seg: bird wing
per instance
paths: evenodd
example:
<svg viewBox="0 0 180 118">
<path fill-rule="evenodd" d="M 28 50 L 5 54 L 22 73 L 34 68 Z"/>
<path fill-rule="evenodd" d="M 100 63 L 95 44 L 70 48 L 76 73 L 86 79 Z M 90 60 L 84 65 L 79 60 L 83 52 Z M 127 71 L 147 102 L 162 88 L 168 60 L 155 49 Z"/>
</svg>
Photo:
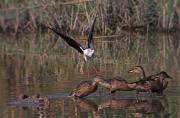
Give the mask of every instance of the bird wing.
<svg viewBox="0 0 180 118">
<path fill-rule="evenodd" d="M 49 27 L 50 26 L 44 25 L 42 25 L 45 27 L 52 30 L 54 32 L 58 35 L 65 41 L 68 43 L 66 44 L 68 44 L 72 47 L 76 49 L 76 50 L 82 54 L 83 54 L 83 48 L 80 44 L 70 37 L 69 37 L 62 33 L 57 30 L 57 29 Z"/>
<path fill-rule="evenodd" d="M 77 85 L 79 86 L 76 86 L 76 89 L 82 88 L 88 86 L 90 86 L 92 82 L 90 81 L 86 80 L 81 82 Z"/>
<path fill-rule="evenodd" d="M 97 14 L 96 12 L 94 20 L 89 31 L 88 36 L 88 48 L 93 48 L 93 37 L 94 27 L 96 19 Z"/>
</svg>

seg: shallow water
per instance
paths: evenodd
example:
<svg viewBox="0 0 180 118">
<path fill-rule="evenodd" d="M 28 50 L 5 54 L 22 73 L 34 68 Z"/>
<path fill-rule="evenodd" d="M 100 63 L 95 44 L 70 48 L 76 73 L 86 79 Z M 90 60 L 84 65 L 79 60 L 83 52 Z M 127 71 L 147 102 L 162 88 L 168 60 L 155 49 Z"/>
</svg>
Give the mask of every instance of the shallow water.
<svg viewBox="0 0 180 118">
<path fill-rule="evenodd" d="M 93 61 L 86 63 L 83 60 L 82 55 L 80 55 L 74 50 L 68 46 L 59 38 L 53 34 L 42 33 L 40 34 L 34 34 L 20 35 L 16 38 L 9 36 L 1 35 L 0 40 L 0 95 L 0 117 L 5 118 L 21 118 L 44 117 L 51 118 L 58 117 L 79 118 L 90 117 L 101 118 L 122 117 L 120 118 L 142 117 L 153 118 L 151 117 L 164 118 L 170 118 L 168 117 L 176 118 L 180 117 L 180 80 L 179 82 L 180 74 L 180 49 L 179 34 L 153 34 L 143 35 L 136 33 L 129 33 L 120 37 L 108 38 L 96 38 L 95 41 L 96 57 Z M 169 81 L 168 87 L 164 93 L 164 97 L 156 96 L 142 96 L 138 102 L 135 96 L 136 91 L 128 92 L 117 92 L 115 99 L 107 95 L 108 91 L 100 86 L 97 92 L 89 96 L 84 100 L 73 100 L 67 97 L 68 94 L 80 81 L 92 79 L 96 74 L 96 70 L 101 73 L 105 79 L 107 79 L 118 75 L 123 77 L 128 81 L 133 81 L 138 80 L 138 77 L 134 77 L 127 72 L 131 67 L 137 65 L 143 65 L 147 75 L 158 73 L 159 71 L 164 70 L 175 79 Z M 50 107 L 42 107 L 34 105 L 9 105 L 22 93 L 30 95 L 38 94 L 50 97 Z M 83 45 L 85 45 L 85 40 L 77 40 Z"/>
</svg>

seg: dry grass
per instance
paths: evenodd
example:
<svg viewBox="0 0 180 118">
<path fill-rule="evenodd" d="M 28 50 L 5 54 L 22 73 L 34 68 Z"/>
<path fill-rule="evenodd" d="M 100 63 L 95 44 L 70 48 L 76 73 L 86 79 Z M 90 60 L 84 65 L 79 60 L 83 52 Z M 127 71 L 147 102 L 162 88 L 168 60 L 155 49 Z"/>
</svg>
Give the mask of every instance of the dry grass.
<svg viewBox="0 0 180 118">
<path fill-rule="evenodd" d="M 114 1 L 108 0 L 72 0 L 74 1 L 67 0 L 63 2 L 49 0 L 39 1 L 34 0 L 30 1 L 26 0 L 22 2 L 13 1 L 9 1 L 5 0 L 6 1 L 1 1 L 0 10 L 0 30 L 6 32 L 11 32 L 14 34 L 25 31 L 36 32 L 39 28 L 39 23 L 41 22 L 53 25 L 56 20 L 60 28 L 61 28 L 66 32 L 71 31 L 77 34 L 83 35 L 86 34 L 87 29 L 90 22 L 93 16 L 94 12 L 98 12 L 98 17 L 95 30 L 99 34 L 105 35 L 112 34 L 116 34 L 124 30 L 140 31 L 142 32 L 158 30 L 163 31 L 176 31 L 179 29 L 180 5 L 180 0 L 155 0 L 151 1 L 143 0 L 112 0 Z"/>
</svg>

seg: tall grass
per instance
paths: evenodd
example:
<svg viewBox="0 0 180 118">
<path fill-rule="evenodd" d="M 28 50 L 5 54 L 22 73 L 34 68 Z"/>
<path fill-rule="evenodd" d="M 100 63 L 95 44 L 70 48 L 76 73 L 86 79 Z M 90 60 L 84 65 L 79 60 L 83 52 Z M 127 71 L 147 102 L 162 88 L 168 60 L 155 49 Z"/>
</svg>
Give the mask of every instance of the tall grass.
<svg viewBox="0 0 180 118">
<path fill-rule="evenodd" d="M 17 32 L 28 31 L 37 31 L 39 28 L 39 23 L 41 22 L 53 25 L 55 20 L 58 21 L 59 26 L 65 31 L 69 31 L 70 30 L 80 34 L 85 34 L 93 16 L 94 12 L 98 12 L 98 17 L 96 27 L 96 32 L 103 34 L 113 34 L 121 32 L 121 30 L 148 31 L 146 30 L 175 31 L 179 30 L 180 4 L 180 0 L 119 0 L 77 0 L 71 1 L 67 0 L 63 0 L 63 2 L 59 1 L 45 0 L 38 0 L 40 1 L 32 0 L 31 1 L 25 0 L 20 2 L 15 0 L 5 0 L 0 2 L 0 31 L 12 31 L 15 35 Z"/>
</svg>

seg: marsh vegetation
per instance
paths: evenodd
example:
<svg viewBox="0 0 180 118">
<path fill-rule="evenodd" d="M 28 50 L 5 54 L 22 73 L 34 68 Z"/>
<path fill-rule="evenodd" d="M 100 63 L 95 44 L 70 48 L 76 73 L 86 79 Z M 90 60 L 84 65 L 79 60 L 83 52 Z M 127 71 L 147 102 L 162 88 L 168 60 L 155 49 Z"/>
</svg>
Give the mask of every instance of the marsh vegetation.
<svg viewBox="0 0 180 118">
<path fill-rule="evenodd" d="M 54 117 L 58 116 L 65 117 L 114 117 L 136 117 L 135 115 L 145 116 L 150 118 L 155 117 L 161 118 L 168 117 L 178 118 L 180 115 L 179 111 L 180 105 L 180 80 L 180 37 L 179 33 L 180 9 L 180 0 L 85 0 L 60 0 L 37 0 L 4 0 L 0 2 L 0 95 L 0 110 L 1 112 L 0 117 L 4 118 L 35 117 Z M 128 74 L 128 70 L 134 65 L 139 65 L 143 66 L 147 75 L 157 73 L 163 70 L 168 72 L 174 79 L 170 81 L 162 99 L 158 97 L 154 99 L 146 99 L 140 103 L 136 103 L 135 95 L 135 91 L 127 92 L 117 92 L 117 98 L 121 98 L 125 97 L 125 99 L 110 99 L 105 95 L 108 91 L 100 87 L 95 94 L 86 98 L 90 100 L 74 101 L 67 98 L 67 94 L 81 81 L 93 79 L 96 70 L 102 74 L 104 79 L 108 79 L 118 75 L 123 77 L 129 82 L 137 80 L 140 78 L 135 78 Z M 52 32 L 41 27 L 41 22 L 50 26 L 58 26 L 62 31 L 75 38 L 80 44 L 85 45 L 88 26 L 96 11 L 98 15 L 95 27 L 95 43 L 96 55 L 95 60 L 85 63 L 77 52 L 66 44 L 63 40 Z M 11 101 L 15 100 L 21 93 L 32 95 L 36 94 L 47 95 L 50 99 L 50 107 L 16 106 L 6 105 Z M 136 106 L 143 106 L 138 110 L 146 109 L 143 113 L 135 110 L 139 109 L 135 107 Z M 134 103 L 135 106 L 130 105 L 127 107 L 122 105 L 131 104 Z M 147 106 L 152 109 L 147 110 Z"/>
<path fill-rule="evenodd" d="M 178 0 L 132 0 L 79 0 L 70 1 L 68 0 L 58 1 L 46 0 L 42 1 L 42 0 L 37 1 L 35 0 L 16 1 L 12 0 L 5 0 L 1 1 L 0 8 L 0 30 L 4 32 L 12 32 L 14 35 L 18 32 L 24 32 L 24 30 L 29 32 L 33 32 L 37 31 L 40 27 L 39 23 L 44 23 L 53 25 L 56 19 L 58 22 L 59 26 L 63 31 L 67 32 L 71 32 L 82 35 L 86 34 L 87 28 L 91 18 L 95 11 L 98 15 L 97 24 L 95 29 L 98 34 L 106 35 L 119 34 L 123 30 L 139 31 L 143 32 L 152 31 L 176 31 L 179 29 L 180 13 L 180 1 Z"/>
</svg>

